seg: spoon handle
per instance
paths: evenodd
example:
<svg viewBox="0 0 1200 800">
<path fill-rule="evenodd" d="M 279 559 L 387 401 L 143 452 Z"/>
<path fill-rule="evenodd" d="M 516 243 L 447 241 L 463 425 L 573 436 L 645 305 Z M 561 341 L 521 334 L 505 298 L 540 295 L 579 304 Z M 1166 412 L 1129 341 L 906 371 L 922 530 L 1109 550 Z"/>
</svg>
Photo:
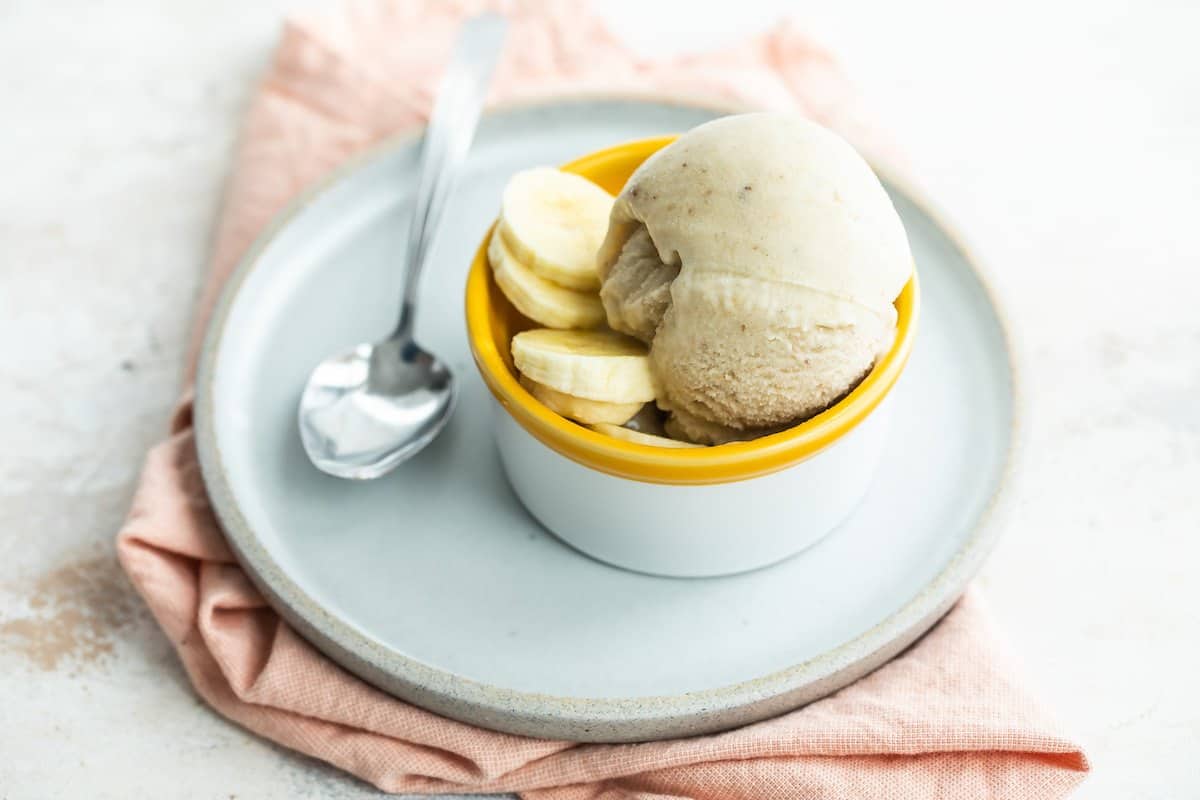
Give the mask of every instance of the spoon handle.
<svg viewBox="0 0 1200 800">
<path fill-rule="evenodd" d="M 412 334 L 419 281 L 456 181 L 460 174 L 483 108 L 488 86 L 502 47 L 508 20 L 496 13 L 484 13 L 466 20 L 460 29 L 451 58 L 437 93 L 422 147 L 419 174 L 407 244 L 406 269 L 400 318 L 393 339 L 408 339 Z"/>
</svg>

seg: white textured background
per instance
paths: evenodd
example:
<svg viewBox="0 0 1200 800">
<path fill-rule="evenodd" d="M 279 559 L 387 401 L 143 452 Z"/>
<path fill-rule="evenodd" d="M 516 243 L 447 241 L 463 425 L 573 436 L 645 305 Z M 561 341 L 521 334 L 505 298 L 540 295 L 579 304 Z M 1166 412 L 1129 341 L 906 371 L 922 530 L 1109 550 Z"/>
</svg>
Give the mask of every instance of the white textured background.
<svg viewBox="0 0 1200 800">
<path fill-rule="evenodd" d="M 1024 383 L 1032 404 L 1031 443 L 1015 519 L 981 579 L 1012 649 L 1027 663 L 1028 679 L 1087 745 L 1097 767 L 1078 798 L 1188 798 L 1200 796 L 1200 696 L 1193 684 L 1200 671 L 1200 313 L 1200 3 L 1018 0 L 981 12 L 973 4 L 936 0 L 771 3 L 739 0 L 736 12 L 702 12 L 686 3 L 619 0 L 602 12 L 632 45 L 650 51 L 722 44 L 771 22 L 785 6 L 837 51 L 924 186 L 993 268 L 1027 352 Z M 362 784 L 243 733 L 197 703 L 167 644 L 117 571 L 111 548 L 145 449 L 162 434 L 181 374 L 179 358 L 240 115 L 287 11 L 314 5 L 283 0 L 132 0 L 112 4 L 0 0 L 0 608 L 0 798 L 91 797 L 338 798 L 374 795 Z M 32 623 L 55 632 L 33 647 L 24 633 Z"/>
</svg>

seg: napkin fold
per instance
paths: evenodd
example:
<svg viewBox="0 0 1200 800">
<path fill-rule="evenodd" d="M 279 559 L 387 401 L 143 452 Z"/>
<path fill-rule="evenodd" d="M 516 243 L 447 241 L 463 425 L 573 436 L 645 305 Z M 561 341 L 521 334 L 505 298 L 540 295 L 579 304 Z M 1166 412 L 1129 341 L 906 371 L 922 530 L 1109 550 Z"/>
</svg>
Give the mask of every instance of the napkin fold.
<svg viewBox="0 0 1200 800">
<path fill-rule="evenodd" d="M 175 415 L 170 438 L 150 451 L 129 516 L 116 541 L 121 563 L 174 646 L 198 694 L 225 717 L 279 743 L 333 764 L 389 792 L 511 792 L 546 800 L 641 798 L 1050 798 L 1064 796 L 1089 770 L 1085 755 L 1023 690 L 997 648 L 979 599 L 968 594 L 930 633 L 895 660 L 841 692 L 781 717 L 718 735 L 632 745 L 584 745 L 501 734 L 443 718 L 384 694 L 341 669 L 296 634 L 262 599 L 232 556 L 206 498 L 194 447 L 189 388 Z M 188 358 L 189 387 L 201 334 L 224 281 L 256 235 L 296 194 L 356 152 L 424 119 L 458 21 L 483 8 L 500 8 L 513 22 L 492 100 L 584 91 L 670 94 L 748 107 L 798 109 L 871 149 L 874 140 L 832 58 L 787 24 L 730 50 L 667 60 L 640 59 L 626 50 L 579 0 L 465 1 L 377 0 L 343 7 L 336 14 L 291 20 L 245 123 Z"/>
</svg>

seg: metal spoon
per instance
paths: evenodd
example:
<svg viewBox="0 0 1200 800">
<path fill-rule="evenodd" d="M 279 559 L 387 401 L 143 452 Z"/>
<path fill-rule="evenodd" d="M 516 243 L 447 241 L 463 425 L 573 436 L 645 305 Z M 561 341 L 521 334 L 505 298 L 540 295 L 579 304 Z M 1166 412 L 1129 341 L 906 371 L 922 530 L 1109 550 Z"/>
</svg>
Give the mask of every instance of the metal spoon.
<svg viewBox="0 0 1200 800">
<path fill-rule="evenodd" d="M 395 331 L 386 340 L 373 344 L 365 343 L 325 360 L 311 374 L 300 401 L 298 423 L 305 451 L 316 468 L 338 477 L 364 480 L 379 477 L 422 450 L 444 429 L 454 409 L 458 389 L 449 366 L 414 342 L 413 329 L 419 282 L 454 184 L 460 173 L 483 107 L 490 77 L 497 62 L 507 24 L 503 17 L 489 12 L 464 22 L 438 93 L 424 139 L 419 174 L 408 241 L 406 271 L 400 317 Z"/>
</svg>

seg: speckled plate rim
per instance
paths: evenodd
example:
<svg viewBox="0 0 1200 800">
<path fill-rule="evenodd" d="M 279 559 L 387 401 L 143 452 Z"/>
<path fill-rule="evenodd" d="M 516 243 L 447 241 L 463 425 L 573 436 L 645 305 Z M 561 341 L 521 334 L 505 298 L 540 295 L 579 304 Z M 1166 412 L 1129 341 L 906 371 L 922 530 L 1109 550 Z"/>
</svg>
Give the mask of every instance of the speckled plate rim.
<svg viewBox="0 0 1200 800">
<path fill-rule="evenodd" d="M 1023 453 L 1025 407 L 1019 380 L 1019 346 L 987 271 L 953 228 L 913 186 L 884 170 L 876 169 L 890 189 L 903 195 L 928 218 L 957 250 L 988 298 L 998 322 L 1010 377 L 1012 422 L 1005 464 L 993 494 L 965 542 L 942 570 L 902 607 L 859 636 L 819 656 L 751 680 L 707 690 L 679 694 L 623 698 L 579 698 L 519 691 L 479 682 L 432 667 L 387 648 L 328 612 L 280 568 L 255 535 L 239 508 L 216 441 L 213 387 L 228 317 L 241 288 L 267 248 L 300 212 L 340 181 L 412 142 L 419 129 L 388 140 L 343 164 L 291 202 L 256 239 L 226 283 L 208 324 L 198 364 L 194 416 L 199 462 L 214 511 L 235 554 L 254 583 L 280 615 L 314 645 L 350 671 L 391 694 L 444 716 L 495 730 L 534 737 L 596 742 L 640 741 L 711 733 L 772 717 L 819 699 L 874 671 L 917 640 L 954 605 L 991 550 L 1008 516 L 1017 468 Z M 673 106 L 717 113 L 737 113 L 749 109 L 678 95 L 597 92 L 554 95 L 537 100 L 500 105 L 488 111 L 489 116 L 567 103 L 607 102 Z"/>
</svg>

